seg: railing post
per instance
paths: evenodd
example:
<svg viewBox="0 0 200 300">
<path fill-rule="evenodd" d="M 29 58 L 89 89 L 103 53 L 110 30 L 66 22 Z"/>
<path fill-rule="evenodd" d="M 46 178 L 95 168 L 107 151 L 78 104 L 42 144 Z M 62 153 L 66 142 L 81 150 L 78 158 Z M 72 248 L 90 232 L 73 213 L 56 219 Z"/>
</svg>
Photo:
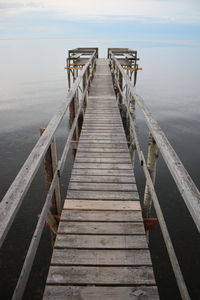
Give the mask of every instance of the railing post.
<svg viewBox="0 0 200 300">
<path fill-rule="evenodd" d="M 83 94 L 85 91 L 85 89 L 87 85 L 87 83 L 89 76 L 88 69 L 90 68 L 88 68 L 85 73 L 83 77 Z M 87 90 L 83 101 L 83 109 L 85 113 L 86 106 L 87 108 L 88 96 L 88 92 Z"/>
<path fill-rule="evenodd" d="M 153 184 L 155 184 L 156 174 L 156 164 L 158 156 L 158 148 L 152 134 L 150 134 L 149 137 L 148 146 L 147 163 L 147 167 L 149 171 Z M 144 195 L 143 210 L 143 216 L 144 218 L 148 218 L 150 215 L 152 203 L 152 199 L 149 187 L 147 183 L 146 183 Z"/>
<path fill-rule="evenodd" d="M 119 85 L 122 92 L 123 90 L 123 78 L 121 73 L 119 69 Z M 123 101 L 121 93 L 119 91 L 119 102 L 121 105 Z"/>
<path fill-rule="evenodd" d="M 75 95 L 71 102 L 69 106 L 69 113 L 70 125 L 72 126 L 74 119 L 76 115 L 77 107 L 77 100 L 76 93 Z M 73 136 L 72 141 L 74 142 L 78 141 L 78 125 L 76 125 Z M 75 159 L 76 153 L 76 145 L 75 147 L 73 143 L 71 143 L 72 149 L 72 155 L 73 159 Z"/>
<path fill-rule="evenodd" d="M 56 146 L 55 137 L 54 137 L 48 149 L 44 158 L 44 165 L 45 172 L 44 174 L 46 187 L 48 191 L 57 167 L 57 153 Z M 52 199 L 51 208 L 50 206 L 50 211 L 52 214 L 53 215 L 60 215 L 62 210 L 62 205 L 60 191 L 60 185 L 57 185 L 54 192 Z M 42 135 L 46 128 L 47 127 L 41 127 L 40 130 L 40 134 Z"/>
<path fill-rule="evenodd" d="M 130 132 L 130 148 L 129 148 L 130 150 L 132 162 L 133 166 L 134 166 L 135 159 L 135 155 L 136 145 L 133 131 L 131 129 L 131 125 L 129 130 Z M 130 94 L 130 104 L 129 108 L 131 117 L 135 125 L 135 101 L 134 97 Z"/>
</svg>

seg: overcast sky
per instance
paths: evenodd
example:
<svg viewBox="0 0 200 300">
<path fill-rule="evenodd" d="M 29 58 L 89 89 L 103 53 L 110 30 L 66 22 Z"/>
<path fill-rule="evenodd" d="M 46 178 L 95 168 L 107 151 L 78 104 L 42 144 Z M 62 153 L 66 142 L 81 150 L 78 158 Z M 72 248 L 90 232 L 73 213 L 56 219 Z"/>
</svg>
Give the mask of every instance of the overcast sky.
<svg viewBox="0 0 200 300">
<path fill-rule="evenodd" d="M 99 0 L 23 0 L 0 0 L 0 39 L 62 38 L 71 39 L 75 38 L 96 39 L 115 39 L 130 38 L 151 40 L 180 41 L 188 43 L 199 43 L 200 37 L 200 0 Z"/>
</svg>

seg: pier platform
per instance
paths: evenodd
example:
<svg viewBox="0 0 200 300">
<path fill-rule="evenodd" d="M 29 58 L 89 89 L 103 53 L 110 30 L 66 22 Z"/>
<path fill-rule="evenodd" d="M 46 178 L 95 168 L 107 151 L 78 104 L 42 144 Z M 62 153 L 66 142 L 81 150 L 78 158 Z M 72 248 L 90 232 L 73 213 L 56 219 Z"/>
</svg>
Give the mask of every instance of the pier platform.
<svg viewBox="0 0 200 300">
<path fill-rule="evenodd" d="M 66 198 L 62 212 L 50 267 L 43 299 L 53 300 L 69 299 L 100 300 L 159 299 L 158 293 L 154 277 L 150 254 L 147 243 L 143 221 L 140 202 L 131 159 L 124 130 L 113 87 L 111 74 L 108 59 L 97 59 L 95 75 L 90 88 L 87 108 L 85 114 L 77 151 Z"/>
</svg>

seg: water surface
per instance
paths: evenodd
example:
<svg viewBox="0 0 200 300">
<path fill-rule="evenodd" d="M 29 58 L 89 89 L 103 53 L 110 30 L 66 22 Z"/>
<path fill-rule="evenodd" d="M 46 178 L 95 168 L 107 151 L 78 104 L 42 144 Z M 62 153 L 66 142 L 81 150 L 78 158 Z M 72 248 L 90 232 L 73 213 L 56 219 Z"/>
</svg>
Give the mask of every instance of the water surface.
<svg viewBox="0 0 200 300">
<path fill-rule="evenodd" d="M 138 75 L 137 90 L 144 98 L 146 103 L 164 131 L 196 184 L 200 188 L 199 152 L 200 140 L 200 87 L 199 82 L 200 74 L 199 47 L 156 47 L 132 42 L 110 43 L 90 41 L 86 44 L 78 41 L 74 42 L 65 40 L 46 40 L 8 41 L 0 41 L 0 83 L 0 167 L 1 171 L 0 176 L 1 188 L 0 193 L 2 198 L 11 183 L 39 137 L 39 129 L 40 125 L 46 125 L 67 94 L 67 77 L 64 68 L 67 50 L 76 47 L 99 47 L 101 57 L 106 57 L 107 47 L 127 47 L 138 50 L 140 65 L 143 69 Z M 185 279 L 191 293 L 192 299 L 200 299 L 200 288 L 199 275 L 200 261 L 199 257 L 200 249 L 200 242 L 198 233 L 176 188 L 163 161 L 159 157 L 156 187 L 172 239 L 179 258 Z M 2 276 L 0 286 L 2 299 L 10 299 L 31 235 L 43 202 L 45 194 L 41 169 L 26 198 L 18 216 L 0 253 L 1 272 Z M 151 233 L 150 243 L 155 270 L 155 274 L 160 286 L 161 299 L 179 299 L 179 296 L 160 233 L 159 228 Z M 34 267 L 24 299 L 41 299 L 48 264 L 51 254 L 51 247 L 49 230 L 45 228 L 39 251 L 39 255 Z M 145 127 L 140 114 L 138 114 L 138 130 L 142 144 L 146 149 L 148 132 Z M 57 134 L 58 148 L 59 152 L 68 128 L 66 118 Z M 137 173 L 139 190 L 142 196 L 144 178 L 142 174 L 138 169 Z M 69 173 L 62 180 L 62 185 L 66 190 Z M 71 166 L 70 157 L 67 164 Z"/>
</svg>

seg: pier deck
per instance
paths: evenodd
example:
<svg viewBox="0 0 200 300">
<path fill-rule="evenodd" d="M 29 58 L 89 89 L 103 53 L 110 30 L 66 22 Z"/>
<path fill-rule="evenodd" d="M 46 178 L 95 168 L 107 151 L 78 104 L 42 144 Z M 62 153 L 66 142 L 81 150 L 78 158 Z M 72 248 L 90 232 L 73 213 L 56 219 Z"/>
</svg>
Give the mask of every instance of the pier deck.
<svg viewBox="0 0 200 300">
<path fill-rule="evenodd" d="M 159 299 L 153 272 L 152 265 L 144 228 L 140 203 L 131 160 L 123 127 L 114 92 L 111 74 L 107 59 L 97 59 L 97 68 L 90 89 L 87 106 L 77 151 L 68 190 L 61 217 L 44 294 L 44 299 L 85 299 L 105 300 L 118 299 Z"/>
</svg>

